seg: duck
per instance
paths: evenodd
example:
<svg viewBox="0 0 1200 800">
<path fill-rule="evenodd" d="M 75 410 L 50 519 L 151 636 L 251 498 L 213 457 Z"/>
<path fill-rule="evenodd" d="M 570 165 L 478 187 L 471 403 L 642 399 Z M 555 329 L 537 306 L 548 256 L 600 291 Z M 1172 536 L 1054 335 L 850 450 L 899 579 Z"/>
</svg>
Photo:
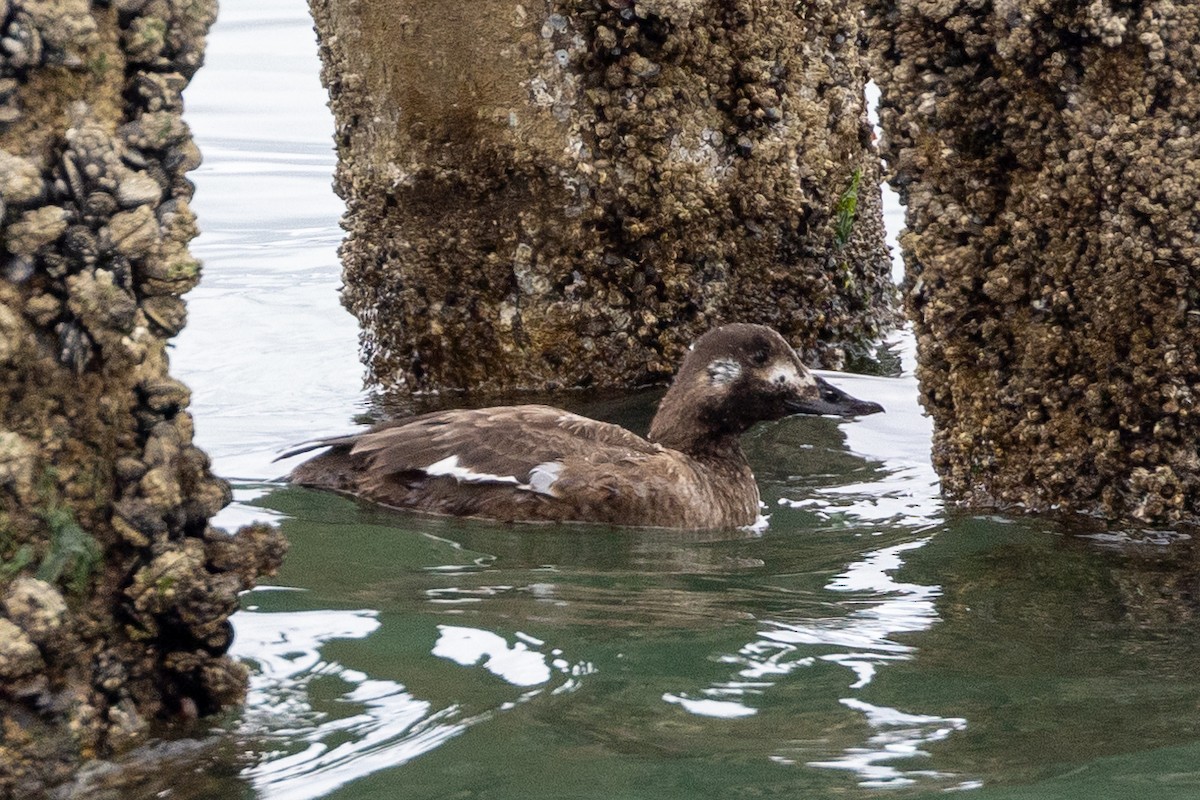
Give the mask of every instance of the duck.
<svg viewBox="0 0 1200 800">
<path fill-rule="evenodd" d="M 352 435 L 312 440 L 282 454 L 281 459 L 325 447 L 325 451 L 293 468 L 287 480 L 301 486 L 332 490 L 394 508 L 507 522 L 580 522 L 611 526 L 697 530 L 742 528 L 757 523 L 760 512 L 760 492 L 739 438 L 755 424 L 797 414 L 855 417 L 884 411 L 880 404 L 856 399 L 807 369 L 792 347 L 776 330 L 758 324 L 734 323 L 711 329 L 694 342 L 658 407 L 646 438 L 621 427 L 546 405 L 519 405 L 439 411 L 380 424 Z"/>
</svg>

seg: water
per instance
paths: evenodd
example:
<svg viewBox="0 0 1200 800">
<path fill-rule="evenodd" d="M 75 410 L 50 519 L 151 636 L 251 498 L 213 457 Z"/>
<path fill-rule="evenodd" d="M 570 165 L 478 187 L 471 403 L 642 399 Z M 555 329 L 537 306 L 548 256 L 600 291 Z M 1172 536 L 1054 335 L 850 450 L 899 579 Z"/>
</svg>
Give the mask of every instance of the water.
<svg viewBox="0 0 1200 800">
<path fill-rule="evenodd" d="M 1191 542 L 1167 533 L 1141 544 L 1119 530 L 1068 531 L 1045 521 L 961 514 L 942 506 L 928 458 L 929 426 L 917 408 L 910 336 L 898 335 L 892 345 L 905 367 L 901 377 L 836 377 L 854 395 L 882 402 L 889 413 L 856 420 L 794 419 L 758 428 L 746 441 L 771 515 L 766 530 L 699 534 L 508 526 L 402 515 L 272 481 L 291 465 L 270 461 L 282 447 L 315 434 L 347 430 L 372 406 L 362 389 L 354 321 L 337 304 L 340 203 L 329 190 L 334 159 L 311 26 L 303 0 L 225 0 L 204 67 L 187 93 L 188 116 L 207 160 L 195 176 L 205 279 L 189 299 L 191 322 L 174 349 L 174 370 L 193 387 L 198 441 L 234 483 L 236 502 L 217 522 L 277 521 L 293 545 L 280 576 L 245 597 L 234 652 L 254 669 L 249 702 L 205 734 L 208 746 L 144 780 L 130 798 L 542 798 L 931 797 L 958 790 L 976 798 L 1193 798 L 1200 796 L 1197 604 L 1200 576 Z M 563 399 L 572 408 L 644 429 L 656 394 Z"/>
</svg>

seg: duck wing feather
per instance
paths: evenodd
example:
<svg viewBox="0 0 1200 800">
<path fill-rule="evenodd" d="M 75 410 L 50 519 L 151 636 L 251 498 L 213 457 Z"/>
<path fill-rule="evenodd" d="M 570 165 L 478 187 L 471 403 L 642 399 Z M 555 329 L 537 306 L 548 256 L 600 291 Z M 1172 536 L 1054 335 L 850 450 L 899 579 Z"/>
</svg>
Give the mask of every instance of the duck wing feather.
<svg viewBox="0 0 1200 800">
<path fill-rule="evenodd" d="M 364 459 L 372 476 L 381 480 L 399 474 L 416 472 L 457 477 L 461 482 L 511 484 L 529 488 L 530 476 L 538 467 L 580 457 L 592 462 L 604 462 L 663 452 L 660 447 L 620 427 L 547 406 L 527 405 L 520 406 L 439 412 L 375 429 L 356 437 L 349 450 L 351 457 Z"/>
<path fill-rule="evenodd" d="M 454 409 L 381 424 L 363 433 L 312 441 L 287 452 L 287 456 L 326 446 L 330 450 L 298 466 L 290 477 L 294 482 L 346 491 L 383 502 L 400 502 L 397 493 L 401 486 L 436 477 L 454 478 L 458 483 L 546 493 L 566 463 L 602 464 L 641 459 L 662 454 L 664 449 L 621 427 L 540 404 L 478 409 Z"/>
</svg>

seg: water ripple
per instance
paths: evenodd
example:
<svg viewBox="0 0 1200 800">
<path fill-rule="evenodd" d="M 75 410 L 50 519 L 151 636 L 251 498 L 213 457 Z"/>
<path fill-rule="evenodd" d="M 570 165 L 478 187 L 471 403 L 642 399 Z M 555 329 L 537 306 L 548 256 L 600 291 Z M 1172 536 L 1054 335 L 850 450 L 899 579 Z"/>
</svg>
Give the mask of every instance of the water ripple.
<svg viewBox="0 0 1200 800">
<path fill-rule="evenodd" d="M 379 630 L 378 612 L 371 610 L 325 610 L 267 613 L 250 610 L 234 615 L 236 638 L 230 654 L 255 665 L 240 733 L 260 743 L 260 761 L 241 773 L 256 789 L 259 800 L 309 800 L 327 795 L 342 786 L 380 770 L 396 767 L 436 748 L 476 724 L 549 691 L 552 695 L 576 690 L 595 669 L 589 662 L 569 662 L 558 648 L 542 651 L 546 642 L 519 631 L 512 643 L 493 631 L 440 624 L 431 655 L 470 668 L 478 666 L 521 691 L 514 697 L 471 715 L 455 703 L 440 708 L 413 695 L 402 683 L 376 678 L 323 657 L 322 646 L 335 639 L 364 639 Z M 327 692 L 314 690 L 314 682 L 333 680 L 348 687 L 332 700 L 318 701 Z"/>
<path fill-rule="evenodd" d="M 963 730 L 967 724 L 965 719 L 903 713 L 893 708 L 877 706 L 852 698 L 843 698 L 840 702 L 847 707 L 863 713 L 869 726 L 876 732 L 868 739 L 866 746 L 849 748 L 838 758 L 825 761 L 809 761 L 808 766 L 847 770 L 857 773 L 863 787 L 893 788 L 913 784 L 920 778 L 946 779 L 954 776 L 933 770 L 902 770 L 886 762 L 917 757 L 927 757 L 929 753 L 921 749 L 925 745 L 945 739 L 956 731 Z"/>
<path fill-rule="evenodd" d="M 902 375 L 895 378 L 816 372 L 828 377 L 855 396 L 868 397 L 882 404 L 887 411 L 840 426 L 850 452 L 882 466 L 862 482 L 839 481 L 836 485 L 818 487 L 802 499 L 781 498 L 778 505 L 809 510 L 824 518 L 843 517 L 858 523 L 886 524 L 924 530 L 933 528 L 945 521 L 939 480 L 928 456 L 933 424 L 918 403 L 918 390 L 915 376 L 916 352 L 915 337 L 910 326 L 890 336 L 887 343 L 901 359 Z"/>
<path fill-rule="evenodd" d="M 661 699 L 698 716 L 731 719 L 756 715 L 755 699 L 764 695 L 792 672 L 821 663 L 837 664 L 855 675 L 848 689 L 862 689 L 872 682 L 880 666 L 913 658 L 914 648 L 894 640 L 894 635 L 928 630 L 938 619 L 934 600 L 942 593 L 939 586 L 896 581 L 893 574 L 903 566 L 903 554 L 927 545 L 929 537 L 869 552 L 827 583 L 826 590 L 857 595 L 840 607 L 853 609 L 844 616 L 805 619 L 801 621 L 765 620 L 757 638 L 734 652 L 717 658 L 738 668 L 732 679 L 711 684 L 693 697 L 687 693 L 665 693 Z M 913 714 L 847 697 L 839 701 L 845 707 L 862 713 L 874 733 L 863 746 L 848 747 L 836 758 L 806 761 L 809 766 L 856 771 L 863 787 L 904 785 L 922 777 L 948 777 L 931 771 L 904 770 L 883 762 L 925 755 L 921 747 L 966 727 L 966 719 Z M 771 758 L 778 763 L 798 763 L 789 755 L 777 754 Z M 821 652 L 836 647 L 840 652 Z"/>
</svg>

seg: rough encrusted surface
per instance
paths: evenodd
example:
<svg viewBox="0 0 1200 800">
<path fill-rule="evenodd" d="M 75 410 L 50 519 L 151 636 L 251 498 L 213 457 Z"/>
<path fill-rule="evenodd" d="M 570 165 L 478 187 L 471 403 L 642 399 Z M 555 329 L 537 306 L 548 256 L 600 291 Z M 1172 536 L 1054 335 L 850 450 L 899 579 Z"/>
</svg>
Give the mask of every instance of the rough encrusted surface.
<svg viewBox="0 0 1200 800">
<path fill-rule="evenodd" d="M 943 0 L 900 4 L 869 2 L 875 77 L 883 91 L 884 154 L 907 207 L 908 231 L 901 240 L 908 270 L 907 305 L 918 332 L 922 399 L 935 421 L 934 460 L 947 494 L 969 504 L 1059 508 L 1160 522 L 1200 517 L 1200 421 L 1195 404 L 1200 338 L 1200 123 L 1200 5 L 1166 0 L 1014 3 L 997 0 Z"/>
<path fill-rule="evenodd" d="M 278 533 L 259 526 L 231 536 L 206 524 L 229 500 L 229 487 L 210 473 L 207 456 L 193 445 L 188 389 L 169 376 L 165 344 L 185 323 L 184 293 L 198 281 L 199 266 L 186 247 L 196 230 L 186 172 L 199 164 L 199 154 L 180 115 L 180 92 L 200 63 L 205 34 L 216 13 L 212 0 L 1 0 L 0 5 L 0 797 L 35 797 L 68 774 L 81 758 L 103 755 L 140 739 L 153 719 L 208 713 L 243 696 L 246 669 L 225 657 L 237 594 L 282 557 Z"/>
<path fill-rule="evenodd" d="M 347 202 L 344 303 L 362 322 L 363 355 L 373 378 L 386 387 L 414 390 L 639 384 L 668 377 L 690 341 L 723 320 L 763 322 L 778 329 L 809 358 L 831 365 L 893 323 L 889 259 L 883 240 L 875 153 L 861 95 L 866 63 L 855 4 L 769 0 L 484 0 L 469 5 L 445 0 L 311 0 L 337 129 L 338 189 Z M 856 213 L 838 215 L 857 186 Z"/>
</svg>

